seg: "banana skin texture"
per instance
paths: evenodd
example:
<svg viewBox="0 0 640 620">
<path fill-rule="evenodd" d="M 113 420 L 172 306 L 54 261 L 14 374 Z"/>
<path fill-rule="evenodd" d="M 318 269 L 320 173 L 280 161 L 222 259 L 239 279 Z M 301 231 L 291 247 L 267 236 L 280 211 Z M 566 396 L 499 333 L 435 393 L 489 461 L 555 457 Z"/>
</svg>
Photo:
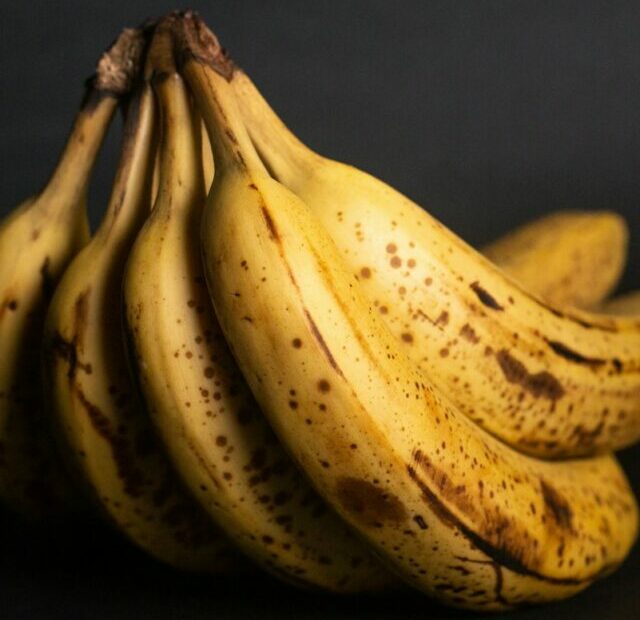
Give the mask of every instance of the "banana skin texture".
<svg viewBox="0 0 640 620">
<path fill-rule="evenodd" d="M 315 492 L 278 441 L 251 394 L 224 340 L 208 295 L 200 253 L 200 221 L 205 198 L 199 139 L 200 127 L 189 106 L 188 94 L 180 77 L 166 69 L 162 80 L 155 83 L 164 117 L 159 194 L 150 217 L 136 241 L 128 261 L 124 286 L 127 323 L 137 372 L 151 418 L 167 448 L 174 465 L 201 504 L 230 537 L 251 559 L 279 578 L 302 587 L 344 592 L 387 589 L 400 582 L 375 560 L 364 545 Z"/>
<path fill-rule="evenodd" d="M 235 67 L 230 76 L 249 134 L 271 175 L 300 197 L 320 220 L 340 250 L 343 260 L 404 350 L 471 420 L 518 450 L 544 458 L 567 458 L 622 448 L 637 441 L 640 436 L 640 322 L 637 318 L 605 317 L 569 308 L 557 309 L 524 289 L 418 206 L 382 182 L 350 166 L 322 158 L 300 143 L 274 114 L 246 75 Z"/>
<path fill-rule="evenodd" d="M 256 398 L 280 438 L 326 500 L 408 583 L 454 605 L 476 609 L 497 609 L 569 596 L 614 568 L 627 554 L 637 533 L 637 507 L 622 470 L 610 456 L 554 463 L 526 457 L 485 433 L 458 410 L 402 350 L 375 307 L 360 290 L 360 285 L 316 215 L 294 194 L 264 172 L 240 121 L 227 82 L 231 71 L 215 42 L 198 31 L 184 38 L 193 46 L 183 69 L 212 135 L 217 176 L 202 219 L 203 251 L 208 285 L 223 332 Z"/>
</svg>

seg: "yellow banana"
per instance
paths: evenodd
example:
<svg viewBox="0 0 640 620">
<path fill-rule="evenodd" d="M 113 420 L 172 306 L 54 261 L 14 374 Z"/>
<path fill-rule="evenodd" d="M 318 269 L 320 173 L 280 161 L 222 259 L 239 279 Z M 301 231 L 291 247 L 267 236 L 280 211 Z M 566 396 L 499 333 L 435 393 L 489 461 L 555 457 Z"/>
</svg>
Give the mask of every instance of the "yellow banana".
<svg viewBox="0 0 640 620">
<path fill-rule="evenodd" d="M 379 588 L 395 581 L 315 493 L 277 441 L 254 400 L 229 351 L 214 316 L 201 265 L 199 241 L 200 216 L 205 199 L 200 146 L 200 128 L 192 118 L 186 88 L 171 66 L 162 69 L 163 79 L 155 83 L 160 98 L 163 121 L 163 142 L 161 150 L 160 192 L 151 215 L 137 239 L 127 263 L 124 288 L 128 331 L 135 353 L 137 373 L 152 418 L 177 468 L 199 501 L 242 550 L 270 572 L 292 583 L 345 592 Z"/>
<path fill-rule="evenodd" d="M 74 260 L 60 282 L 50 305 L 45 328 L 45 377 L 64 454 L 84 482 L 90 496 L 112 523 L 135 543 L 158 559 L 177 567 L 192 570 L 219 572 L 227 570 L 234 562 L 230 546 L 191 497 L 183 489 L 156 437 L 129 373 L 120 313 L 122 279 L 126 257 L 137 232 L 149 212 L 153 158 L 154 103 L 150 86 L 144 85 L 129 104 L 119 165 L 108 209 L 93 239 Z"/>
<path fill-rule="evenodd" d="M 425 211 L 382 182 L 354 168 L 324 158 L 310 151 L 286 129 L 244 73 L 236 68 L 231 79 L 252 141 L 273 176 L 302 198 L 328 230 L 352 273 L 405 350 L 453 400 L 459 409 L 492 434 L 522 451 L 545 458 L 568 457 L 621 448 L 640 439 L 640 320 L 601 317 L 576 310 L 557 310 L 524 290 Z"/>
<path fill-rule="evenodd" d="M 599 304 L 611 293 L 619 281 L 626 261 L 628 232 L 624 218 L 612 212 L 595 212 L 565 211 L 550 214 L 520 227 L 482 249 L 483 254 L 529 291 L 555 306 L 574 306 L 588 308 Z"/>
<path fill-rule="evenodd" d="M 608 314 L 619 315 L 640 316 L 640 291 L 637 290 L 622 294 L 607 301 L 600 306 L 599 311 Z"/>
<path fill-rule="evenodd" d="M 99 149 L 120 97 L 127 94 L 142 49 L 142 34 L 135 30 L 124 30 L 116 42 L 102 57 L 87 92 L 64 151 L 48 184 L 37 196 L 26 201 L 0 224 L 0 500 L 18 512 L 33 519 L 61 517 L 76 508 L 75 494 L 51 446 L 38 378 L 39 374 L 42 330 L 46 309 L 56 284 L 70 260 L 88 240 L 89 232 L 85 205 L 89 179 Z"/>
<path fill-rule="evenodd" d="M 613 458 L 606 456 L 556 463 L 526 457 L 485 433 L 457 409 L 401 349 L 373 304 L 369 303 L 321 222 L 296 195 L 265 173 L 239 117 L 228 81 L 234 72 L 215 40 L 191 13 L 184 20 L 181 46 L 185 47 L 183 70 L 211 134 L 216 167 L 215 180 L 203 215 L 202 242 L 207 281 L 221 327 L 253 392 L 283 442 L 327 501 L 411 584 L 452 604 L 479 609 L 496 609 L 560 598 L 580 590 L 621 562 L 636 538 L 638 511 L 623 473 Z"/>
</svg>

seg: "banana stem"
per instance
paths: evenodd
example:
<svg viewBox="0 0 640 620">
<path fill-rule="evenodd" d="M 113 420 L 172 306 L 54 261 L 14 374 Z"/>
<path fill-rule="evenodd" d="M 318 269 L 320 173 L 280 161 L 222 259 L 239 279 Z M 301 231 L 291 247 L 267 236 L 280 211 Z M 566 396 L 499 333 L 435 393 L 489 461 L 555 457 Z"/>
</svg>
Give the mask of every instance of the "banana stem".
<svg viewBox="0 0 640 620">
<path fill-rule="evenodd" d="M 223 51 L 217 39 L 200 18 L 189 12 L 183 16 L 176 31 L 176 42 L 183 64 L 181 71 L 191 88 L 207 128 L 212 145 L 215 164 L 218 169 L 228 166 L 263 172 L 267 172 L 253 145 L 243 122 L 229 81 L 234 71 L 233 64 Z"/>
<path fill-rule="evenodd" d="M 97 235 L 106 240 L 114 229 L 123 227 L 136 233 L 143 221 L 148 217 L 151 199 L 152 174 L 154 162 L 154 106 L 153 97 L 149 84 L 142 84 L 135 90 L 128 104 L 119 161 L 107 211 Z"/>
<path fill-rule="evenodd" d="M 42 200 L 37 201 L 42 209 L 60 208 L 58 212 L 62 217 L 72 215 L 67 212 L 82 204 L 87 192 L 91 173 L 96 161 L 98 152 L 118 104 L 118 99 L 110 93 L 103 93 L 92 88 L 88 91 L 58 163 L 52 175 L 41 193 Z"/>
<path fill-rule="evenodd" d="M 102 56 L 98 63 L 94 77 L 89 81 L 89 85 L 66 145 L 55 169 L 41 195 L 45 199 L 38 202 L 46 210 L 55 205 L 61 217 L 68 216 L 79 205 L 83 205 L 88 188 L 90 176 L 96 161 L 98 152 L 120 99 L 127 95 L 138 72 L 140 59 L 144 48 L 144 35 L 139 29 L 125 29 L 111 46 Z"/>
<path fill-rule="evenodd" d="M 301 168 L 312 169 L 319 165 L 321 158 L 298 139 L 287 127 L 265 99 L 246 73 L 239 69 L 235 69 L 231 82 L 235 92 L 237 102 L 251 139 L 261 158 L 266 164 L 273 177 L 287 185 L 305 171 Z"/>
<path fill-rule="evenodd" d="M 182 79 L 176 72 L 170 75 L 164 75 L 153 80 L 153 86 L 160 104 L 162 134 L 160 153 L 159 196 L 171 196 L 172 200 L 157 200 L 156 205 L 157 212 L 171 210 L 199 202 L 202 206 L 204 199 L 204 175 L 201 157 L 201 122 L 199 117 L 194 117 L 191 108 L 188 93 Z"/>
</svg>

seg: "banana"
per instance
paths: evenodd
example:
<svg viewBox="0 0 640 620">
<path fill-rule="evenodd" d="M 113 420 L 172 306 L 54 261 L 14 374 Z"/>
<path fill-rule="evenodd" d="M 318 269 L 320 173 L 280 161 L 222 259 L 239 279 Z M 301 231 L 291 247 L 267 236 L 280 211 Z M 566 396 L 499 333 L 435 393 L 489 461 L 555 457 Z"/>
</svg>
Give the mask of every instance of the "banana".
<svg viewBox="0 0 640 620">
<path fill-rule="evenodd" d="M 615 297 L 607 301 L 600 306 L 599 311 L 607 314 L 637 316 L 640 316 L 640 291 L 635 290 Z"/>
<path fill-rule="evenodd" d="M 482 249 L 482 253 L 530 292 L 542 298 L 548 303 L 555 306 L 593 307 L 602 302 L 613 290 L 621 277 L 626 260 L 628 240 L 628 232 L 624 218 L 612 212 L 563 211 L 547 215 L 516 229 Z"/>
<path fill-rule="evenodd" d="M 183 489 L 156 437 L 139 399 L 128 368 L 120 314 L 122 280 L 126 258 L 139 228 L 149 212 L 153 158 L 154 103 L 150 85 L 142 85 L 129 104 L 119 165 L 108 209 L 93 239 L 69 266 L 52 299 L 45 326 L 45 376 L 58 432 L 64 453 L 85 486 L 91 498 L 109 520 L 133 542 L 157 559 L 179 568 L 198 571 L 223 572 L 234 566 L 236 560 L 229 544 L 213 526 L 206 514 Z"/>
<path fill-rule="evenodd" d="M 603 317 L 572 309 L 557 310 L 525 290 L 425 211 L 382 182 L 354 168 L 321 157 L 304 146 L 276 116 L 246 75 L 236 68 L 231 78 L 251 139 L 271 174 L 305 201 L 328 230 L 346 263 L 407 354 L 427 372 L 437 386 L 451 397 L 458 408 L 493 435 L 521 451 L 544 458 L 571 457 L 625 447 L 640 439 L 640 320 L 628 318 Z"/>
<path fill-rule="evenodd" d="M 202 245 L 207 282 L 223 332 L 253 392 L 278 435 L 324 497 L 387 562 L 412 585 L 453 605 L 478 609 L 498 609 L 570 596 L 614 568 L 626 556 L 638 532 L 638 510 L 622 470 L 610 456 L 555 463 L 523 455 L 483 431 L 456 407 L 406 355 L 361 287 L 319 219 L 300 198 L 264 172 L 240 118 L 229 83 L 234 71 L 216 41 L 192 13 L 182 23 L 183 70 L 211 134 L 216 167 L 215 180 L 202 219 Z"/>
<path fill-rule="evenodd" d="M 74 491 L 57 459 L 47 432 L 46 418 L 38 379 L 40 364 L 41 340 L 45 312 L 54 288 L 70 260 L 88 241 L 89 231 L 85 205 L 89 179 L 100 146 L 120 98 L 128 92 L 132 76 L 136 69 L 142 46 L 142 36 L 139 31 L 126 29 L 108 51 L 101 58 L 58 164 L 46 187 L 37 196 L 27 200 L 0 224 L 0 500 L 19 513 L 33 520 L 62 518 L 79 507 Z"/>
<path fill-rule="evenodd" d="M 199 239 L 200 218 L 205 198 L 200 149 L 200 126 L 193 120 L 184 83 L 170 64 L 158 70 L 165 77 L 156 83 L 163 119 L 163 143 L 161 149 L 160 193 L 151 215 L 137 239 L 128 260 L 124 288 L 127 324 L 138 376 L 153 421 L 175 465 L 197 499 L 237 545 L 267 571 L 290 583 L 344 592 L 351 592 L 388 587 L 395 581 L 315 493 L 282 448 L 256 404 L 229 351 L 214 316 L 202 270 Z"/>
</svg>

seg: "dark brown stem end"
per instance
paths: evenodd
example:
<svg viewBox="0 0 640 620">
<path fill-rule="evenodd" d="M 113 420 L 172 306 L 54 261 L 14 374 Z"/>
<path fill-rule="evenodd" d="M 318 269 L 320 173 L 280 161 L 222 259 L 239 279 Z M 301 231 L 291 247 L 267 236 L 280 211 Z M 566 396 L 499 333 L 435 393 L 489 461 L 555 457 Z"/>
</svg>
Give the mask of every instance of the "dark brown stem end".
<svg viewBox="0 0 640 620">
<path fill-rule="evenodd" d="M 228 80 L 232 78 L 234 70 L 234 64 L 217 38 L 195 11 L 187 11 L 182 14 L 182 18 L 176 31 L 178 57 L 182 64 L 193 58 L 197 61 L 206 64 Z"/>
<path fill-rule="evenodd" d="M 113 94 L 118 97 L 126 95 L 131 89 L 140 72 L 140 66 L 146 42 L 144 30 L 132 28 L 125 28 L 115 41 L 102 55 L 97 65 L 96 73 L 90 82 L 91 87 L 96 91 Z"/>
</svg>

